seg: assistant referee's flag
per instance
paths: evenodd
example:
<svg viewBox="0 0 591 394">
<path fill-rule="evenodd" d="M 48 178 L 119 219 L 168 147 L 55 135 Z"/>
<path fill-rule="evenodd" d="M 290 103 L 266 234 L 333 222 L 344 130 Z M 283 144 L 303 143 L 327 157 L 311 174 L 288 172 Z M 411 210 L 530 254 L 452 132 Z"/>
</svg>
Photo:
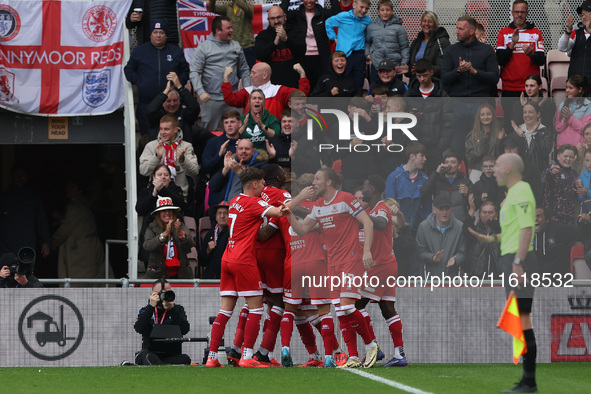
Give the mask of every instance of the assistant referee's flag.
<svg viewBox="0 0 591 394">
<path fill-rule="evenodd" d="M 513 336 L 513 356 L 514 364 L 518 364 L 520 356 L 527 353 L 527 349 L 523 331 L 521 324 L 515 293 L 511 291 L 507 299 L 506 304 L 498 322 L 497 326 Z"/>
</svg>

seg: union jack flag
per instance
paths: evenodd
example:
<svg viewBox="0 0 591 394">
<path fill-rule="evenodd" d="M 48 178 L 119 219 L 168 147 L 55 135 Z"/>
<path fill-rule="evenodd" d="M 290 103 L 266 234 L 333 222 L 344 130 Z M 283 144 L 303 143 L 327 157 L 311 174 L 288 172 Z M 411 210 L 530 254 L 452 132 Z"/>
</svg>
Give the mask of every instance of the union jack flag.
<svg viewBox="0 0 591 394">
<path fill-rule="evenodd" d="M 189 31 L 194 31 L 209 32 L 209 22 L 217 15 L 207 11 L 207 6 L 204 2 L 197 0 L 178 0 L 178 10 L 181 27 L 182 30 Z"/>
</svg>

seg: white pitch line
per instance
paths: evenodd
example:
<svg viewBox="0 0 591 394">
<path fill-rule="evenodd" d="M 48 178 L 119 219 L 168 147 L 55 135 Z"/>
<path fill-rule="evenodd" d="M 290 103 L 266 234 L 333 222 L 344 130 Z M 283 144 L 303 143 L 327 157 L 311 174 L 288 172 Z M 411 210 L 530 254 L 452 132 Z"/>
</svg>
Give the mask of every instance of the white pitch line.
<svg viewBox="0 0 591 394">
<path fill-rule="evenodd" d="M 409 386 L 387 379 L 377 376 L 371 374 L 357 369 L 343 369 L 347 371 L 361 376 L 377 382 L 382 383 L 413 394 L 431 394 L 433 393 L 426 392 L 416 388 Z"/>
</svg>

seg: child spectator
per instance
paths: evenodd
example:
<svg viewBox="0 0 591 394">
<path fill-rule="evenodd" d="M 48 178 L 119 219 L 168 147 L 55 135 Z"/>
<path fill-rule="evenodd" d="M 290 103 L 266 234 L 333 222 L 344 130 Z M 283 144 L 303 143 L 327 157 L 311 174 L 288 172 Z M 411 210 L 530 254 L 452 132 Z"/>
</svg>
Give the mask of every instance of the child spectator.
<svg viewBox="0 0 591 394">
<path fill-rule="evenodd" d="M 493 175 L 493 168 L 496 160 L 494 156 L 485 156 L 482 160 L 482 173 L 478 181 L 474 185 L 473 189 L 475 209 L 479 209 L 486 202 L 492 202 L 497 206 L 499 206 L 504 196 Z"/>
<path fill-rule="evenodd" d="M 372 23 L 371 18 L 366 15 L 369 10 L 371 0 L 355 0 L 353 4 L 353 9 L 346 12 L 342 12 L 327 19 L 325 25 L 328 38 L 337 42 L 336 50 L 345 52 L 347 59 L 346 75 L 352 77 L 358 86 L 359 90 L 363 89 L 365 74 L 365 45 L 366 29 L 368 25 Z M 334 31 L 338 27 L 338 34 Z"/>
<path fill-rule="evenodd" d="M 406 94 L 407 100 L 411 111 L 417 118 L 417 126 L 412 130 L 419 132 L 417 137 L 427 148 L 427 159 L 437 164 L 442 160 L 443 152 L 449 149 L 453 131 L 454 119 L 452 104 L 443 88 L 439 79 L 434 77 L 434 69 L 427 59 L 420 59 L 415 64 L 415 77 L 411 82 Z"/>
<path fill-rule="evenodd" d="M 587 79 L 578 74 L 568 78 L 566 85 L 566 93 L 567 97 L 559 106 L 555 118 L 555 129 L 558 134 L 557 143 L 558 148 L 564 144 L 570 144 L 576 146 L 584 141 L 582 134 L 582 130 L 585 125 L 591 122 L 591 101 L 585 97 L 587 94 Z"/>
<path fill-rule="evenodd" d="M 394 63 L 396 67 L 400 66 L 404 63 L 408 63 L 410 51 L 408 38 L 406 30 L 402 25 L 402 18 L 394 13 L 393 5 L 391 0 L 380 0 L 378 3 L 378 18 L 367 27 L 365 54 L 367 58 L 372 63 L 370 81 L 373 82 L 378 79 L 378 72 L 376 66 L 380 64 L 383 60 L 390 60 Z"/>
<path fill-rule="evenodd" d="M 391 91 L 390 96 L 399 95 L 403 96 L 407 90 L 407 85 L 396 77 L 396 71 L 394 62 L 390 60 L 383 60 L 378 66 L 378 79 L 371 84 L 369 94 L 372 94 L 373 90 L 378 86 L 385 86 Z"/>
<path fill-rule="evenodd" d="M 546 170 L 544 188 L 543 207 L 552 213 L 550 219 L 568 225 L 575 225 L 576 214 L 578 206 L 577 177 L 576 173 L 572 168 L 577 151 L 576 147 L 570 144 L 563 144 L 558 150 L 557 158 L 559 165 L 552 165 Z"/>
<path fill-rule="evenodd" d="M 353 97 L 359 95 L 362 89 L 358 87 L 354 79 L 346 75 L 347 61 L 345 53 L 341 51 L 335 51 L 332 55 L 332 64 L 333 70 L 328 73 L 321 76 L 314 90 L 311 94 L 312 97 Z"/>
<path fill-rule="evenodd" d="M 266 139 L 266 147 L 268 154 L 269 152 L 270 163 L 277 163 L 287 171 L 290 171 L 291 166 L 290 161 L 290 155 L 291 139 L 292 127 L 298 127 L 293 124 L 296 122 L 292 115 L 291 109 L 287 109 L 282 112 L 280 120 L 281 132 L 271 139 L 272 140 Z"/>
<path fill-rule="evenodd" d="M 500 154 L 501 142 L 504 136 L 504 130 L 499 127 L 494 108 L 489 104 L 482 104 L 478 110 L 475 118 L 473 127 L 466 137 L 466 158 L 468 167 L 470 170 L 470 181 L 475 182 L 479 179 L 481 174 L 482 160 L 484 156 L 492 156 L 496 157 Z"/>
</svg>

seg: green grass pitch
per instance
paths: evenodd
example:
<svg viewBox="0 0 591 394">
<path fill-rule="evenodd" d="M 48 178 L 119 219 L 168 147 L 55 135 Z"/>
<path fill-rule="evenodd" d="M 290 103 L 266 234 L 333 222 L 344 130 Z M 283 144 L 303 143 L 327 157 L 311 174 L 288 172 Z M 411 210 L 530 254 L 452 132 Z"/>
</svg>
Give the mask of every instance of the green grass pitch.
<svg viewBox="0 0 591 394">
<path fill-rule="evenodd" d="M 0 368 L 2 393 L 145 393 L 164 392 L 187 393 L 199 392 L 216 393 L 306 393 L 310 392 L 359 393 L 400 393 L 405 392 L 389 386 L 343 370 L 328 369 L 290 368 L 248 369 L 230 367 L 211 369 L 200 366 L 128 366 L 124 367 L 44 367 Z M 495 393 L 511 387 L 521 376 L 521 365 L 503 364 L 413 364 L 405 368 L 382 368 L 378 366 L 362 371 L 427 392 L 436 393 Z M 566 393 L 571 394 L 591 392 L 590 363 L 555 363 L 551 364 L 538 364 L 537 369 L 538 388 L 540 393 Z"/>
</svg>

